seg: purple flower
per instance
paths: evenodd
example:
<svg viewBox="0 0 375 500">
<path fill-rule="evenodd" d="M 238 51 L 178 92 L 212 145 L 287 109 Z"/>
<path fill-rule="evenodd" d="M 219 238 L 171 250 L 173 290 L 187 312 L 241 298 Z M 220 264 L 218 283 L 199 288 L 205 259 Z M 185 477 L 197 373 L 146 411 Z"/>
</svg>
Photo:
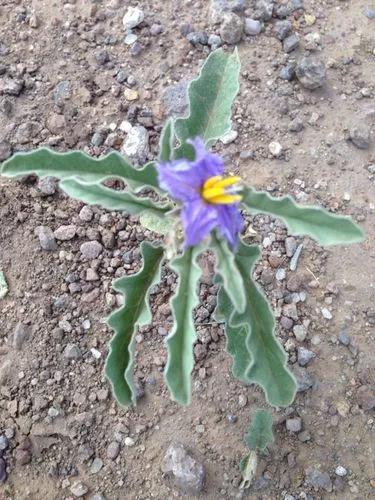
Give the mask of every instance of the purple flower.
<svg viewBox="0 0 375 500">
<path fill-rule="evenodd" d="M 185 247 L 199 244 L 213 229 L 217 228 L 233 249 L 236 246 L 239 234 L 243 227 L 243 219 L 239 211 L 239 204 L 241 197 L 238 193 L 238 184 L 239 178 L 234 176 L 224 177 L 224 163 L 221 157 L 210 153 L 206 150 L 203 141 L 199 138 L 190 141 L 195 150 L 195 161 L 181 159 L 166 163 L 161 163 L 157 165 L 160 187 L 165 190 L 175 199 L 182 203 L 182 210 L 181 214 L 185 237 Z"/>
</svg>

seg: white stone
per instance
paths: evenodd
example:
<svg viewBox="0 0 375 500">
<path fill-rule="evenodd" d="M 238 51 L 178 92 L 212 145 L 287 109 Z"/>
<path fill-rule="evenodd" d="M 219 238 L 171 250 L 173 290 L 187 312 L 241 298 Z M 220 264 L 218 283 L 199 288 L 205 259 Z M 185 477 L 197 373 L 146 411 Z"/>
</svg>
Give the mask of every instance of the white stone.
<svg viewBox="0 0 375 500">
<path fill-rule="evenodd" d="M 221 137 L 220 141 L 225 145 L 229 144 L 235 141 L 235 140 L 238 136 L 238 132 L 234 130 L 230 130 L 230 131 L 226 133 L 223 137 Z"/>
<path fill-rule="evenodd" d="M 127 45 L 131 45 L 135 43 L 138 38 L 134 33 L 130 33 L 128 34 L 127 34 L 124 40 L 124 43 Z"/>
<path fill-rule="evenodd" d="M 281 154 L 283 150 L 282 146 L 279 142 L 275 141 L 274 141 L 270 143 L 268 147 L 271 154 L 275 157 L 279 157 Z"/>
<path fill-rule="evenodd" d="M 123 25 L 125 30 L 127 31 L 132 29 L 136 27 L 143 22 L 144 18 L 144 14 L 142 10 L 137 7 L 129 7 L 123 18 Z"/>
<path fill-rule="evenodd" d="M 126 437 L 124 441 L 125 446 L 131 447 L 134 446 L 135 442 L 133 438 L 129 437 Z"/>
<path fill-rule="evenodd" d="M 337 466 L 335 470 L 335 474 L 338 476 L 343 477 L 347 475 L 347 471 L 346 468 L 340 465 L 338 466 Z"/>
<path fill-rule="evenodd" d="M 121 152 L 135 162 L 139 164 L 144 164 L 147 158 L 149 151 L 149 136 L 148 132 L 146 128 L 142 126 L 135 126 L 130 129 L 127 137 L 124 142 L 122 146 Z"/>
<path fill-rule="evenodd" d="M 333 317 L 330 311 L 326 308 L 322 308 L 321 311 L 322 314 L 324 318 L 329 320 Z"/>
</svg>

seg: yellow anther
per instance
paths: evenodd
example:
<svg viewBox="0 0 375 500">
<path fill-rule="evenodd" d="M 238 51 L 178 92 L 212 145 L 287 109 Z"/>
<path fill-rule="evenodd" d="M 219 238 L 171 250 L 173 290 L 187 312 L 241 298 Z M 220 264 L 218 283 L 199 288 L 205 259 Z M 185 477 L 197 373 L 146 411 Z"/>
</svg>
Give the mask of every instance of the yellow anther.
<svg viewBox="0 0 375 500">
<path fill-rule="evenodd" d="M 242 197 L 238 194 L 236 194 L 236 185 L 240 181 L 240 177 L 234 176 L 226 177 L 218 176 L 214 176 L 206 180 L 204 184 L 201 192 L 203 199 L 209 203 L 216 204 L 230 204 L 235 203 L 241 201 Z M 232 187 L 232 189 L 226 189 Z"/>
</svg>

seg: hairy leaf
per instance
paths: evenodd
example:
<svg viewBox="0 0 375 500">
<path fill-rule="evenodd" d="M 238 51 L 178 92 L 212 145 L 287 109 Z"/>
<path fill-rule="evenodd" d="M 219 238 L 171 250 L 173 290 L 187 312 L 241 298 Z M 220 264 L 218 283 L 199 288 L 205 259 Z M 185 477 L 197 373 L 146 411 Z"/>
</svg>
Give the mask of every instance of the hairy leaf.
<svg viewBox="0 0 375 500">
<path fill-rule="evenodd" d="M 245 383 L 249 383 L 246 376 L 248 370 L 252 363 L 251 353 L 249 352 L 247 344 L 247 338 L 250 333 L 249 328 L 245 325 L 238 327 L 232 327 L 229 323 L 229 319 L 233 309 L 232 303 L 229 298 L 225 293 L 221 286 L 218 293 L 217 307 L 215 311 L 215 319 L 216 321 L 225 323 L 225 331 L 227 340 L 226 349 L 233 359 L 232 368 L 232 372 L 234 376 Z"/>
<path fill-rule="evenodd" d="M 164 214 L 160 216 L 155 214 L 154 212 L 146 211 L 140 215 L 139 220 L 142 226 L 149 230 L 159 234 L 167 235 L 173 228 L 173 225 L 170 217 Z"/>
<path fill-rule="evenodd" d="M 161 134 L 160 143 L 160 148 L 159 157 L 160 161 L 168 162 L 168 161 L 172 160 L 172 156 L 174 143 L 174 123 L 172 118 L 169 118 L 164 127 Z"/>
<path fill-rule="evenodd" d="M 60 187 L 70 196 L 91 205 L 99 205 L 108 210 L 118 210 L 125 211 L 130 214 L 138 214 L 146 211 L 157 215 L 162 216 L 171 209 L 171 205 L 157 205 L 148 198 L 142 197 L 137 197 L 126 191 L 117 191 L 106 187 L 98 183 L 90 184 L 82 182 L 76 179 L 67 179 L 60 182 Z"/>
<path fill-rule="evenodd" d="M 220 238 L 213 232 L 211 240 L 211 247 L 214 251 L 217 257 L 216 270 L 223 282 L 223 287 L 235 308 L 240 312 L 244 311 L 246 304 L 246 298 L 243 278 L 240 271 L 237 266 L 233 252 L 229 248 L 227 242 Z"/>
<path fill-rule="evenodd" d="M 228 132 L 231 127 L 231 108 L 239 89 L 239 77 L 240 63 L 237 50 L 230 54 L 225 53 L 221 48 L 210 54 L 204 64 L 198 77 L 190 83 L 188 92 L 190 113 L 188 117 L 178 118 L 175 123 L 176 134 L 182 145 L 176 152 L 176 157 L 193 157 L 192 147 L 185 143 L 190 138 L 200 136 L 205 142 L 209 146 Z"/>
<path fill-rule="evenodd" d="M 320 207 L 314 206 L 303 206 L 296 204 L 292 197 L 286 196 L 279 198 L 272 197 L 267 193 L 256 191 L 250 188 L 244 188 L 242 204 L 253 214 L 260 213 L 266 213 L 282 219 L 286 225 L 290 233 L 296 235 L 307 235 L 323 245 L 346 244 L 363 241 L 364 237 L 363 231 L 348 217 L 335 215 Z"/>
<path fill-rule="evenodd" d="M 174 322 L 173 328 L 166 340 L 168 352 L 168 359 L 165 371 L 165 379 L 172 396 L 174 400 L 183 405 L 189 404 L 191 397 L 191 374 L 194 364 L 193 344 L 196 338 L 196 334 L 193 319 L 193 310 L 199 302 L 197 292 L 198 282 L 201 274 L 201 270 L 196 261 L 198 255 L 202 252 L 202 248 L 198 246 L 187 248 L 182 255 L 175 258 L 171 261 L 170 266 L 178 275 L 178 286 L 174 295 L 171 301 L 171 306 L 173 314 Z"/>
<path fill-rule="evenodd" d="M 34 174 L 40 177 L 52 176 L 61 179 L 77 177 L 87 182 L 94 182 L 103 181 L 109 178 L 119 178 L 126 182 L 132 189 L 137 190 L 147 187 L 151 187 L 158 190 L 158 186 L 157 173 L 154 164 L 150 163 L 141 169 L 134 168 L 126 159 L 116 152 L 112 152 L 101 158 L 93 158 L 82 152 L 76 151 L 65 153 L 56 152 L 47 148 L 41 148 L 30 152 L 17 153 L 3 163 L 1 169 L 1 174 L 8 177 L 13 177 Z"/>
<path fill-rule="evenodd" d="M 272 428 L 273 423 L 272 416 L 267 410 L 257 410 L 255 413 L 250 426 L 248 432 L 245 437 L 245 442 L 250 450 L 263 452 L 267 447 L 270 444 L 274 441 L 274 438 Z"/>
<path fill-rule="evenodd" d="M 164 251 L 162 247 L 154 246 L 146 242 L 142 242 L 141 251 L 143 258 L 143 268 L 137 273 L 128 277 L 123 277 L 115 281 L 113 288 L 118 292 L 123 294 L 125 302 L 123 306 L 112 314 L 107 321 L 109 326 L 113 329 L 115 333 L 110 343 L 110 349 L 105 368 L 106 375 L 110 382 L 114 396 L 121 405 L 128 405 L 135 402 L 135 393 L 133 383 L 133 359 L 134 337 L 138 327 L 149 324 L 152 318 L 149 303 L 149 297 L 150 289 L 160 280 L 161 266 L 163 259 Z"/>
<path fill-rule="evenodd" d="M 246 377 L 248 383 L 257 383 L 263 388 L 268 403 L 274 406 L 289 406 L 294 399 L 296 391 L 296 381 L 286 366 L 287 357 L 282 347 L 276 338 L 274 333 L 275 323 L 273 314 L 265 297 L 260 291 L 252 278 L 252 272 L 255 262 L 259 259 L 260 252 L 257 246 L 249 246 L 241 242 L 235 258 L 237 267 L 243 276 L 247 299 L 245 311 L 241 314 L 233 308 L 232 314 L 227 322 L 232 327 L 237 329 L 243 327 L 248 328 L 247 346 L 253 361 L 247 370 Z"/>
</svg>

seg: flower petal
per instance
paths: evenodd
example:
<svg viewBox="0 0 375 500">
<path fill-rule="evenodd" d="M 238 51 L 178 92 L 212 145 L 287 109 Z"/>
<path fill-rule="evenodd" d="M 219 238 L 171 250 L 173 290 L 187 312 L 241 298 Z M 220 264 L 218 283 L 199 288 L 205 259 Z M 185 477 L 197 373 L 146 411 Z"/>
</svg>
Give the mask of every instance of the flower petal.
<svg viewBox="0 0 375 500">
<path fill-rule="evenodd" d="M 160 187 L 170 193 L 172 197 L 180 201 L 190 201 L 199 197 L 200 197 L 201 181 L 201 176 L 200 174 L 192 163 L 185 160 L 176 160 L 178 161 L 167 163 L 161 163 L 157 165 Z"/>
<path fill-rule="evenodd" d="M 185 204 L 182 210 L 182 221 L 184 229 L 185 239 L 185 246 L 187 247 L 199 244 L 211 231 L 218 224 L 217 217 L 217 211 L 214 205 L 207 204 L 200 198 L 196 200 Z"/>
<path fill-rule="evenodd" d="M 194 148 L 196 156 L 195 157 L 194 163 L 196 167 L 202 174 L 202 186 L 204 181 L 211 177 L 215 176 L 220 175 L 224 172 L 224 162 L 222 158 L 218 155 L 210 153 L 206 148 L 204 143 L 202 139 L 197 137 L 188 141 Z"/>
<path fill-rule="evenodd" d="M 235 204 L 225 205 L 215 205 L 217 212 L 217 224 L 223 237 L 228 241 L 229 245 L 233 248 L 235 248 L 238 242 L 238 234 L 242 231 L 244 222 L 241 214 L 239 210 L 239 204 Z"/>
</svg>

